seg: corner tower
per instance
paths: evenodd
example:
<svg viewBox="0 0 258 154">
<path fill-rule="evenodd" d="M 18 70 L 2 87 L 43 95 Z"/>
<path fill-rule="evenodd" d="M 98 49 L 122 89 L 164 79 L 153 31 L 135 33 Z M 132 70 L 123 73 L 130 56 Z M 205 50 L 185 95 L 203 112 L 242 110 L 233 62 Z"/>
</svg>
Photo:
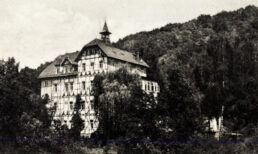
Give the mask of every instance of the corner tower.
<svg viewBox="0 0 258 154">
<path fill-rule="evenodd" d="M 108 36 L 112 33 L 108 30 L 108 27 L 106 21 L 105 21 L 103 29 L 100 33 L 101 34 L 101 38 L 103 41 L 104 42 L 108 44 L 110 43 L 110 37 Z"/>
</svg>

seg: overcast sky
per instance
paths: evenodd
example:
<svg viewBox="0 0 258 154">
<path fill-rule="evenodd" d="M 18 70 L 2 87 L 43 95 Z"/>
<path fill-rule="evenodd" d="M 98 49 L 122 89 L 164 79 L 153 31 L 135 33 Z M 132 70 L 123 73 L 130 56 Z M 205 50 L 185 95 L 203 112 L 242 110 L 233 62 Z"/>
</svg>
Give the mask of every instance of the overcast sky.
<svg viewBox="0 0 258 154">
<path fill-rule="evenodd" d="M 169 23 L 184 22 L 195 18 L 202 14 L 209 14 L 213 15 L 223 10 L 230 11 L 252 4 L 258 6 L 258 0 L 0 0 L 0 59 L 12 56 L 19 62 L 21 67 L 28 66 L 34 68 L 47 61 L 51 61 L 58 55 L 79 50 L 88 42 L 97 37 L 99 37 L 99 33 L 103 25 L 106 16 L 109 29 L 112 33 L 111 40 L 113 42 L 128 35 L 142 31 L 146 31 L 163 26 Z"/>
</svg>

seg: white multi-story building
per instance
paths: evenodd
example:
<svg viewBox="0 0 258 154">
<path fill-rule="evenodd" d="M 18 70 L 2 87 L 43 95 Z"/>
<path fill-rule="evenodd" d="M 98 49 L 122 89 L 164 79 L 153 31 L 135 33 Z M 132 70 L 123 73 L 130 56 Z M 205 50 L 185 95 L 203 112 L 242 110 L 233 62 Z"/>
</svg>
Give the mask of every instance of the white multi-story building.
<svg viewBox="0 0 258 154">
<path fill-rule="evenodd" d="M 82 99 L 84 102 L 81 107 L 81 116 L 85 124 L 84 130 L 81 132 L 83 136 L 88 136 L 96 130 L 98 126 L 98 120 L 95 118 L 93 106 L 93 96 L 91 91 L 92 87 L 92 82 L 96 74 L 114 71 L 126 65 L 128 69 L 131 73 L 136 73 L 142 77 L 142 89 L 149 93 L 153 93 L 155 98 L 159 92 L 159 87 L 157 82 L 146 80 L 147 76 L 146 71 L 149 67 L 138 55 L 130 52 L 113 47 L 110 43 L 109 36 L 111 34 L 108 29 L 106 22 L 101 33 L 101 39 L 95 39 L 87 44 L 79 51 L 58 56 L 52 63 L 43 70 L 39 76 L 41 83 L 41 96 L 48 94 L 50 101 L 50 105 L 55 105 L 56 109 L 55 118 L 61 120 L 62 124 L 66 124 L 71 128 L 71 121 L 74 110 L 73 109 L 77 94 L 80 94 Z"/>
</svg>

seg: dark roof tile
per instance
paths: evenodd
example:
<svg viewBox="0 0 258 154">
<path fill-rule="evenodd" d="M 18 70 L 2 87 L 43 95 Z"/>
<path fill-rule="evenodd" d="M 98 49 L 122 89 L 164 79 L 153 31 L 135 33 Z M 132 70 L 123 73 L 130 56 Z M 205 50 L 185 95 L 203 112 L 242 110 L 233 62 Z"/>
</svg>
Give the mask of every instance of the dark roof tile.
<svg viewBox="0 0 258 154">
<path fill-rule="evenodd" d="M 95 45 L 100 47 L 105 54 L 109 57 L 131 63 L 138 65 L 144 66 L 145 67 L 149 67 L 147 63 L 141 59 L 139 60 L 137 60 L 133 53 L 120 49 L 117 48 L 105 43 L 98 39 L 94 39 L 94 40 L 85 45 L 82 49 L 83 50 L 88 47 L 93 46 Z"/>
<path fill-rule="evenodd" d="M 90 42 L 83 47 L 81 51 L 82 51 L 86 48 L 92 46 L 99 46 L 99 47 L 107 56 L 108 57 L 116 59 L 127 62 L 145 67 L 149 67 L 148 64 L 141 59 L 139 60 L 137 60 L 133 53 L 123 50 L 116 48 L 108 44 L 103 43 L 102 41 L 98 39 L 94 39 L 94 40 Z M 66 57 L 67 57 L 72 64 L 77 64 L 78 57 L 79 57 L 81 52 L 77 51 L 78 52 L 67 53 L 63 55 L 58 56 L 57 58 L 41 72 L 38 78 L 44 78 L 55 77 L 64 76 L 61 74 L 56 74 L 56 70 L 55 66 L 60 65 Z"/>
<path fill-rule="evenodd" d="M 63 55 L 58 56 L 55 60 L 44 69 L 40 74 L 38 78 L 45 78 L 50 77 L 61 76 L 61 75 L 56 73 L 56 69 L 55 65 L 60 65 L 65 58 L 68 57 L 71 62 L 75 64 L 78 64 L 75 61 L 75 59 L 79 53 L 79 51 L 76 52 L 68 53 L 67 53 Z"/>
</svg>

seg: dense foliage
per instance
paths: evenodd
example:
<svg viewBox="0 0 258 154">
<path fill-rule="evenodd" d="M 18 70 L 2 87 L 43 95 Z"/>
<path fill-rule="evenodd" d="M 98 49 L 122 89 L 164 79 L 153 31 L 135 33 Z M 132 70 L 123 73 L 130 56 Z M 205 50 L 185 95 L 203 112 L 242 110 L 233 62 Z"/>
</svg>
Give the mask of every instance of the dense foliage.
<svg viewBox="0 0 258 154">
<path fill-rule="evenodd" d="M 91 142 L 105 149 L 116 147 L 118 152 L 125 153 L 218 153 L 239 153 L 243 152 L 252 153 L 257 153 L 258 95 L 258 56 L 258 7 L 250 6 L 231 12 L 222 12 L 214 16 L 202 15 L 191 21 L 180 24 L 169 24 L 161 28 L 128 36 L 113 45 L 134 52 L 139 51 L 144 60 L 150 65 L 148 76 L 159 82 L 161 93 L 157 99 L 141 90 L 139 76 L 128 73 L 126 67 L 114 72 L 97 75 L 94 80 L 94 106 L 99 122 L 99 129 L 93 134 L 92 139 L 116 139 L 120 141 L 130 139 L 130 141 L 113 143 L 98 142 Z M 0 63 L 0 150 L 9 153 L 13 153 L 12 148 L 17 148 L 19 153 L 26 153 L 31 151 L 41 153 L 76 153 L 89 152 L 85 146 L 93 146 L 88 143 L 66 141 L 61 139 L 79 139 L 79 133 L 83 128 L 83 121 L 79 114 L 81 99 L 77 96 L 72 122 L 73 126 L 70 130 L 58 120 L 53 120 L 54 109 L 50 109 L 45 106 L 49 101 L 47 95 L 44 99 L 39 96 L 40 88 L 40 83 L 36 76 L 50 63 L 43 64 L 36 69 L 24 68 L 19 71 L 19 66 L 15 61 L 13 57 Z M 223 115 L 224 135 L 221 136 L 221 140 L 231 142 L 226 144 L 214 144 L 214 138 L 206 134 L 207 125 L 204 119 L 218 118 Z M 236 144 L 227 136 L 232 133 L 237 133 L 242 135 L 240 139 L 241 143 Z"/>
<path fill-rule="evenodd" d="M 119 70 L 105 74 L 96 75 L 94 82 L 94 88 L 95 100 L 94 105 L 97 112 L 97 116 L 100 121 L 100 125 L 99 129 L 93 137 L 111 139 L 120 139 L 122 140 L 129 139 L 130 145 L 119 144 L 120 148 L 125 147 L 125 149 L 131 149 L 148 152 L 153 152 L 149 146 L 152 146 L 162 151 L 161 147 L 148 142 L 148 141 L 167 140 L 169 141 L 174 140 L 187 140 L 192 139 L 200 133 L 201 134 L 204 128 L 203 121 L 200 111 L 198 102 L 193 100 L 193 96 L 191 90 L 188 86 L 182 79 L 176 70 L 170 70 L 167 81 L 168 85 L 166 92 L 162 93 L 162 99 L 157 100 L 150 94 L 145 93 L 141 88 L 140 77 L 129 73 L 126 68 L 121 68 Z M 170 151 L 176 147 L 171 145 L 162 150 Z M 135 143 L 142 141 L 141 145 Z"/>
<path fill-rule="evenodd" d="M 96 137 L 110 139 L 145 139 L 154 137 L 156 135 L 155 130 L 155 111 L 157 105 L 152 95 L 148 95 L 141 89 L 140 80 L 139 76 L 128 73 L 126 68 L 122 68 L 117 71 L 104 74 L 97 75 L 93 83 L 95 88 L 93 89 L 95 97 L 94 107 L 97 112 L 97 116 L 100 122 L 100 126 L 98 131 L 96 133 Z"/>
<path fill-rule="evenodd" d="M 257 27 L 258 19 L 258 8 L 254 6 L 250 6 L 231 12 L 222 12 L 214 16 L 204 15 L 199 16 L 198 18 L 182 24 L 169 24 L 163 27 L 147 32 L 142 32 L 128 36 L 118 41 L 115 45 L 133 52 L 141 50 L 142 58 L 152 67 L 147 74 L 152 78 L 158 81 L 161 87 L 161 93 L 165 92 L 168 84 L 164 82 L 168 75 L 168 69 L 172 68 L 178 70 L 185 81 L 190 87 L 195 100 L 199 102 L 202 109 L 202 114 L 210 119 L 214 117 L 217 118 L 222 115 L 224 116 L 224 124 L 226 132 L 239 132 L 249 136 L 256 133 L 258 120 L 257 105 L 257 74 L 258 69 L 257 65 L 258 43 L 258 31 Z M 224 106 L 224 111 L 221 110 Z"/>
<path fill-rule="evenodd" d="M 79 139 L 80 137 L 80 132 L 83 130 L 84 126 L 84 121 L 82 119 L 79 111 L 81 107 L 82 99 L 81 101 L 81 97 L 82 96 L 78 95 L 76 96 L 76 100 L 74 108 L 75 114 L 73 114 L 72 120 L 72 124 L 71 122 L 72 126 L 70 132 L 70 137 L 72 138 Z"/>
</svg>

